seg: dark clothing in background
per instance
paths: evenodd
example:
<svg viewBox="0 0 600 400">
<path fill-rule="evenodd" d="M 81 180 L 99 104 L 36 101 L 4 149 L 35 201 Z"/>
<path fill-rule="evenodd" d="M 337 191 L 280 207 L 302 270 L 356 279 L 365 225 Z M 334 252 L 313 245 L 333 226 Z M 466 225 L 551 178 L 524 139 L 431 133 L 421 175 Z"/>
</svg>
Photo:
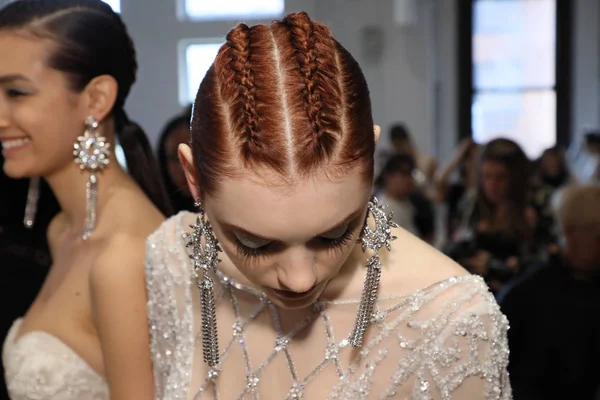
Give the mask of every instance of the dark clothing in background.
<svg viewBox="0 0 600 400">
<path fill-rule="evenodd" d="M 510 324 L 508 335 L 510 351 L 509 372 L 515 400 L 568 399 L 586 400 L 593 399 L 600 384 L 600 279 L 597 275 L 592 281 L 577 280 L 573 278 L 568 268 L 559 256 L 555 256 L 531 269 L 513 284 L 508 284 L 498 296 L 499 303 Z"/>
<path fill-rule="evenodd" d="M 23 225 L 23 220 L 26 202 L 29 180 L 11 180 L 0 170 L 0 305 L 0 342 L 2 344 L 14 320 L 24 315 L 36 296 L 42 285 L 51 265 L 51 261 L 46 238 L 46 231 L 49 223 L 59 210 L 58 204 L 47 184 L 42 181 L 40 187 L 40 194 L 37 213 L 33 229 L 26 229 Z M 5 386 L 3 367 L 0 362 L 0 400 L 9 399 Z M 2 158 L 0 158 L 0 165 L 4 164 Z"/>
</svg>

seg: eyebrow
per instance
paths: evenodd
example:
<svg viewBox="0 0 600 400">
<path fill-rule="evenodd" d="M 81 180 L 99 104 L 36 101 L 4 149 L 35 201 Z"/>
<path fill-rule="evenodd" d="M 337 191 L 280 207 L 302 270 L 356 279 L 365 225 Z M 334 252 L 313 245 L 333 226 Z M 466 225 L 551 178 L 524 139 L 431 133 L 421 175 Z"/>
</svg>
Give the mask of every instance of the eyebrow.
<svg viewBox="0 0 600 400">
<path fill-rule="evenodd" d="M 19 74 L 12 74 L 8 75 L 0 76 L 0 84 L 9 83 L 15 81 L 21 80 L 29 82 L 32 82 L 28 78 L 23 75 Z"/>
<path fill-rule="evenodd" d="M 259 239 L 271 242 L 279 242 L 280 240 L 275 238 L 271 238 L 251 232 L 245 229 L 229 223 L 223 221 L 219 221 L 221 225 L 231 230 L 237 231 L 246 235 Z M 313 237 L 317 237 L 333 231 L 338 228 L 350 222 L 361 214 L 364 210 L 362 207 L 347 216 L 340 222 L 336 224 L 332 227 Z"/>
</svg>

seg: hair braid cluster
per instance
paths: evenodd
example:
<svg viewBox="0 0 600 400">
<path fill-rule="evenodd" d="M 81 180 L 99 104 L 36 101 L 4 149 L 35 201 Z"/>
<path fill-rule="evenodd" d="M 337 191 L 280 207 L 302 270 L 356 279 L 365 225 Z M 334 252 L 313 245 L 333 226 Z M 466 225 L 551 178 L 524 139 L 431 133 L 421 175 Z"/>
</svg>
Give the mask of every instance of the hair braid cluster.
<svg viewBox="0 0 600 400">
<path fill-rule="evenodd" d="M 229 32 L 227 36 L 227 42 L 229 45 L 229 66 L 233 74 L 232 78 L 236 86 L 234 90 L 233 115 L 234 120 L 240 118 L 242 119 L 236 124 L 240 131 L 244 142 L 251 146 L 261 147 L 258 135 L 260 129 L 259 124 L 259 117 L 256 108 L 256 89 L 254 81 L 254 72 L 251 65 L 251 59 L 252 55 L 250 50 L 252 29 L 244 24 L 239 24 L 236 28 Z"/>
</svg>

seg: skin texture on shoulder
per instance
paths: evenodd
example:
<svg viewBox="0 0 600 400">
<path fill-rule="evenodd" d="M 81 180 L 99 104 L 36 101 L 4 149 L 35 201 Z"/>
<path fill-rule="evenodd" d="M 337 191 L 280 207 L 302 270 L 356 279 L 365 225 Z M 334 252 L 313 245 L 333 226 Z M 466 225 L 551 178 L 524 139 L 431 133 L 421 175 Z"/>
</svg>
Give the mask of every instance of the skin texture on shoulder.
<svg viewBox="0 0 600 400">
<path fill-rule="evenodd" d="M 90 276 L 90 288 L 94 321 L 101 344 L 105 376 L 109 385 L 111 399 L 149 399 L 154 398 L 149 335 L 147 321 L 144 260 L 145 248 L 145 240 L 140 236 L 121 233 L 112 236 L 96 263 L 92 268 Z"/>
</svg>

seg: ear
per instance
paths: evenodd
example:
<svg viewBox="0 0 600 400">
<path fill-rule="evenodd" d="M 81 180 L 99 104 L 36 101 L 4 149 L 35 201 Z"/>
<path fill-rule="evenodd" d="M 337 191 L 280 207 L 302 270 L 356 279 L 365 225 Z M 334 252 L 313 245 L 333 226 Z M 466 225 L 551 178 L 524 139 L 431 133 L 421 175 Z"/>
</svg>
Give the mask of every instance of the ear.
<svg viewBox="0 0 600 400">
<path fill-rule="evenodd" d="M 116 100 L 118 92 L 118 84 L 112 76 L 106 75 L 101 75 L 91 80 L 86 86 L 84 93 L 86 102 L 85 106 L 86 118 L 91 115 L 96 118 L 97 121 L 102 122 L 111 111 L 112 110 Z"/>
<path fill-rule="evenodd" d="M 375 143 L 378 143 L 378 141 L 380 137 L 381 131 L 381 127 L 378 125 L 374 125 L 374 131 Z"/>
<path fill-rule="evenodd" d="M 192 152 L 190 146 L 186 144 L 180 144 L 178 147 L 178 154 L 183 170 L 184 171 L 190 192 L 192 195 L 194 200 L 199 199 L 201 196 L 200 189 L 198 181 L 196 172 L 194 166 Z"/>
</svg>

